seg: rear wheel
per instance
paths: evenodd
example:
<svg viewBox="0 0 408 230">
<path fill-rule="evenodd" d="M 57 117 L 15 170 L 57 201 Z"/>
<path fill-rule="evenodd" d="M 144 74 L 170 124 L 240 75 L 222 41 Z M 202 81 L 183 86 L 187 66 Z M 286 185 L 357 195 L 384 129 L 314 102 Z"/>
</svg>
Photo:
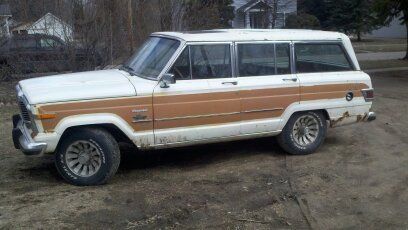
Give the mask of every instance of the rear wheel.
<svg viewBox="0 0 408 230">
<path fill-rule="evenodd" d="M 71 184 L 83 186 L 98 185 L 106 183 L 116 172 L 119 166 L 120 160 L 120 152 L 118 144 L 112 135 L 103 129 L 91 128 L 85 128 L 81 129 L 78 129 L 70 133 L 62 142 L 55 155 L 55 161 L 56 167 L 63 178 Z"/>
<path fill-rule="evenodd" d="M 320 112 L 312 111 L 307 112 L 302 112 L 294 114 L 289 120 L 283 130 L 281 134 L 277 137 L 278 142 L 283 149 L 287 152 L 294 155 L 303 155 L 310 154 L 316 151 L 321 145 L 324 141 L 327 131 L 327 123 L 324 115 Z"/>
</svg>

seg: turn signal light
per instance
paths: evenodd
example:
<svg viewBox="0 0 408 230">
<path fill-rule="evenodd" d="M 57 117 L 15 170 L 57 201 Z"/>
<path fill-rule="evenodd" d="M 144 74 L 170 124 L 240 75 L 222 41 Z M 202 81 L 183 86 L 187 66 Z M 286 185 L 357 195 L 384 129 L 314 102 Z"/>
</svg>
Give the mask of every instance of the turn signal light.
<svg viewBox="0 0 408 230">
<path fill-rule="evenodd" d="M 37 118 L 41 120 L 50 119 L 56 118 L 56 114 L 39 114 L 38 113 Z"/>
</svg>

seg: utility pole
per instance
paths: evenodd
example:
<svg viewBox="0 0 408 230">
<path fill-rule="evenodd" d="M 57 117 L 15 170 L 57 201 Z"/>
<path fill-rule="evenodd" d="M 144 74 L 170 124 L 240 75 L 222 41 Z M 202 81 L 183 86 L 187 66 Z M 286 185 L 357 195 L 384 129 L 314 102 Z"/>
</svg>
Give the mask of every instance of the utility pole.
<svg viewBox="0 0 408 230">
<path fill-rule="evenodd" d="M 129 41 L 130 53 L 133 53 L 133 48 L 134 50 L 133 43 L 133 15 L 132 0 L 128 0 L 128 37 Z"/>
</svg>

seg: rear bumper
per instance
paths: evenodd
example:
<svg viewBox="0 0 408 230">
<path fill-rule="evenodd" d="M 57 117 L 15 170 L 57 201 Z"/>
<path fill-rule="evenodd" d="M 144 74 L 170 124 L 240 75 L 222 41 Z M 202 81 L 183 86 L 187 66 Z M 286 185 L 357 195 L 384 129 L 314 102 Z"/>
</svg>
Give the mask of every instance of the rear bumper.
<svg viewBox="0 0 408 230">
<path fill-rule="evenodd" d="M 16 149 L 20 149 L 25 155 L 31 156 L 35 156 L 42 155 L 45 151 L 47 147 L 47 143 L 37 142 L 34 141 L 29 133 L 27 129 L 24 125 L 20 115 L 14 115 L 13 118 L 13 127 L 12 134 L 14 145 Z"/>
<path fill-rule="evenodd" d="M 372 121 L 376 120 L 376 113 L 374 112 L 369 112 L 367 117 L 367 121 Z"/>
</svg>

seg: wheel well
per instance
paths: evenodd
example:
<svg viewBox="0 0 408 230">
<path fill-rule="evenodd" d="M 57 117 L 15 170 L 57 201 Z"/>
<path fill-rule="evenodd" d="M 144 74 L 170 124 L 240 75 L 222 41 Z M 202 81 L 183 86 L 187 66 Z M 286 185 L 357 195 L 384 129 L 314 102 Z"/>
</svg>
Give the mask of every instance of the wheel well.
<svg viewBox="0 0 408 230">
<path fill-rule="evenodd" d="M 326 120 L 330 121 L 330 117 L 327 111 L 328 110 L 322 109 L 318 110 L 311 110 L 309 111 L 321 112 L 324 116 Z M 292 114 L 292 115 L 297 113 L 306 112 L 308 111 L 298 111 Z"/>
<path fill-rule="evenodd" d="M 317 111 L 321 111 L 325 117 L 326 120 L 330 121 L 330 117 L 327 111 L 328 110 L 323 109 L 321 110 L 319 110 Z"/>
<path fill-rule="evenodd" d="M 86 128 L 97 128 L 102 129 L 110 133 L 115 139 L 118 143 L 122 142 L 136 146 L 134 144 L 127 136 L 123 131 L 116 126 L 112 124 L 97 124 L 93 125 L 87 125 L 70 127 L 66 129 L 60 139 L 58 146 L 61 142 L 62 139 L 71 133 L 78 131 L 81 129 Z"/>
</svg>

